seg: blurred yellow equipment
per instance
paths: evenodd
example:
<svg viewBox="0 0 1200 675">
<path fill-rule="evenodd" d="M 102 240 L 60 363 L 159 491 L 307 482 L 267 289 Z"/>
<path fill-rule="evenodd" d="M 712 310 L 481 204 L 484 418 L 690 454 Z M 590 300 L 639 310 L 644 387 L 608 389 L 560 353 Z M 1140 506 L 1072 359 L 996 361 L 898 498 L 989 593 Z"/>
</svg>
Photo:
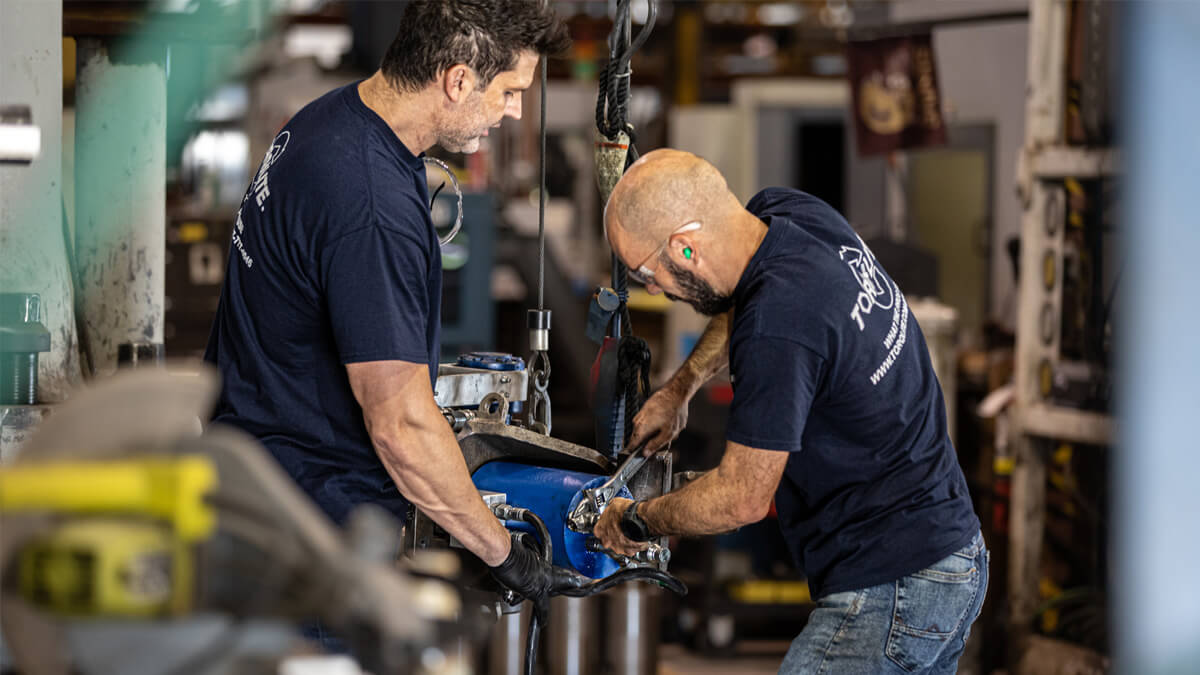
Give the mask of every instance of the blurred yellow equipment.
<svg viewBox="0 0 1200 675">
<path fill-rule="evenodd" d="M 7 515 L 42 513 L 54 516 L 57 522 L 24 545 L 19 554 L 20 593 L 27 601 L 63 614 L 79 616 L 150 616 L 186 613 L 192 609 L 195 591 L 195 544 L 209 537 L 215 530 L 216 516 L 203 498 L 217 483 L 217 472 L 210 458 L 195 455 L 113 460 L 34 462 L 0 469 L 0 511 Z"/>
</svg>

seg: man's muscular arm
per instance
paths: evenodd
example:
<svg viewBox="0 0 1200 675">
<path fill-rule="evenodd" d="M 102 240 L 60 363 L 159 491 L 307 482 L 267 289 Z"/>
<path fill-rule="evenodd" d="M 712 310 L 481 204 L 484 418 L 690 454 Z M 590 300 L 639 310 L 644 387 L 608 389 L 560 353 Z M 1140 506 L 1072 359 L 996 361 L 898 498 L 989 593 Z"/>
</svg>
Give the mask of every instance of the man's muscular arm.
<svg viewBox="0 0 1200 675">
<path fill-rule="evenodd" d="M 644 453 L 652 454 L 675 439 L 686 425 L 689 401 L 701 386 L 728 365 L 728 348 L 732 314 L 732 310 L 724 314 L 718 315 L 711 320 L 690 355 L 661 389 L 649 398 L 634 420 L 634 426 L 629 445 L 634 447 L 649 439 Z"/>
<path fill-rule="evenodd" d="M 702 535 L 726 532 L 762 519 L 767 513 L 790 453 L 757 449 L 728 441 L 726 451 L 719 466 L 681 489 L 641 504 L 637 511 L 654 535 Z M 627 500 L 614 500 L 606 509 L 596 527 L 596 534 L 608 548 L 627 555 L 646 546 L 628 540 L 619 532 L 620 517 L 631 502 Z"/>
<path fill-rule="evenodd" d="M 364 413 L 365 423 L 377 453 L 401 494 L 491 567 L 503 562 L 510 551 L 510 535 L 481 499 L 470 477 L 463 455 L 449 427 L 436 405 L 430 383 L 428 365 L 399 361 L 378 361 L 347 364 L 351 387 Z"/>
</svg>

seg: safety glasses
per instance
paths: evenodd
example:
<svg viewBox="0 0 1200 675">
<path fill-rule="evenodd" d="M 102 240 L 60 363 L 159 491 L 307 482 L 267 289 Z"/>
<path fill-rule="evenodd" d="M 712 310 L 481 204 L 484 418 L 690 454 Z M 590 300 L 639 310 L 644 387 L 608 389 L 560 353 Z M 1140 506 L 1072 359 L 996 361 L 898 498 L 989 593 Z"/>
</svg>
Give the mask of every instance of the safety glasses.
<svg viewBox="0 0 1200 675">
<path fill-rule="evenodd" d="M 654 284 L 654 271 L 646 266 L 649 261 L 654 260 L 653 264 L 657 267 L 657 257 L 665 250 L 671 239 L 675 235 L 700 229 L 702 224 L 698 221 L 691 221 L 678 228 L 667 236 L 654 252 L 649 255 L 635 268 L 631 266 L 628 271 L 629 277 L 643 286 Z"/>
</svg>

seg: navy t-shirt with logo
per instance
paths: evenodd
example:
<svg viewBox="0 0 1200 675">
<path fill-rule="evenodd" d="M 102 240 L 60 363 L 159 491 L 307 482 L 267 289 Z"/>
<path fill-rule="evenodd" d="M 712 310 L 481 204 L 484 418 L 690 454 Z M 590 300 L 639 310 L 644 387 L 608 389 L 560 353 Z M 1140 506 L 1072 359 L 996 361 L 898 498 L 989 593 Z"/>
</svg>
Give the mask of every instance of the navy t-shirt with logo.
<svg viewBox="0 0 1200 675">
<path fill-rule="evenodd" d="M 730 344 L 730 370 L 734 390 L 727 439 L 753 448 L 792 452 L 775 497 L 780 526 L 800 569 L 806 574 L 814 597 L 889 582 L 927 567 L 967 544 L 980 528 L 948 433 L 943 397 L 921 332 L 901 292 L 841 215 L 817 198 L 793 189 L 769 188 L 754 196 L 745 208 L 768 224 L 768 232 L 734 290 L 735 309 Z"/>
<path fill-rule="evenodd" d="M 431 384 L 436 379 L 441 286 L 441 259 L 432 222 L 423 162 L 402 144 L 388 125 L 362 102 L 355 83 L 335 90 L 308 104 L 278 134 L 254 177 L 237 214 L 224 286 L 205 357 L 219 369 L 224 384 L 213 420 L 238 426 L 257 438 L 330 517 L 340 524 L 354 506 L 369 500 L 402 517 L 408 507 L 376 455 L 348 380 L 346 364 L 379 360 L 400 360 L 430 365 Z"/>
</svg>

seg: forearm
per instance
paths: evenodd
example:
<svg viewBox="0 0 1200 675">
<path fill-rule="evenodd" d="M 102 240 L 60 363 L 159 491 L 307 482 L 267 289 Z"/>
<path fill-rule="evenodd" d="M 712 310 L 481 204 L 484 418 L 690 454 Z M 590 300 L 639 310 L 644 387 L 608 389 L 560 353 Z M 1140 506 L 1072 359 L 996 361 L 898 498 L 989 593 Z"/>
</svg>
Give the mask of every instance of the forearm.
<svg viewBox="0 0 1200 675">
<path fill-rule="evenodd" d="M 732 313 L 731 309 L 728 313 L 718 315 L 711 320 L 690 355 L 667 383 L 666 387 L 674 388 L 688 400 L 701 386 L 728 365 L 728 348 Z"/>
<path fill-rule="evenodd" d="M 729 493 L 716 475 L 716 471 L 711 471 L 679 490 L 649 501 L 639 507 L 639 513 L 646 522 L 651 532 L 657 535 L 690 535 L 695 536 L 728 532 L 746 524 L 735 507 L 737 496 Z"/>
<path fill-rule="evenodd" d="M 397 421 L 387 429 L 372 433 L 377 452 L 400 492 L 416 507 L 489 565 L 497 565 L 508 554 L 509 534 L 483 502 L 473 484 L 461 451 L 444 419 L 432 407 L 428 413 L 406 423 Z"/>
<path fill-rule="evenodd" d="M 679 490 L 649 501 L 638 509 L 652 533 L 664 535 L 702 535 L 726 532 L 762 519 L 766 514 L 787 459 L 787 454 L 753 449 L 730 443 L 720 465 Z"/>
</svg>

